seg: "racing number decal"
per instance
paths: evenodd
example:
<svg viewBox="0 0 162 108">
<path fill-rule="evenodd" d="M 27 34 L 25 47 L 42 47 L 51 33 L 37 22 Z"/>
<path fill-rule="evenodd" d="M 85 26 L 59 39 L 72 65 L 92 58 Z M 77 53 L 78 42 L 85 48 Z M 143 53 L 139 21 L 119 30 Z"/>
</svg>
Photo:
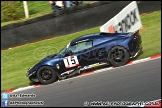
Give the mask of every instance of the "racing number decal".
<svg viewBox="0 0 162 108">
<path fill-rule="evenodd" d="M 64 58 L 63 61 L 64 59 L 64 63 L 66 68 L 70 68 L 76 66 L 80 65 L 79 64 L 78 60 L 76 55 L 72 55 L 74 56 L 69 56 Z"/>
</svg>

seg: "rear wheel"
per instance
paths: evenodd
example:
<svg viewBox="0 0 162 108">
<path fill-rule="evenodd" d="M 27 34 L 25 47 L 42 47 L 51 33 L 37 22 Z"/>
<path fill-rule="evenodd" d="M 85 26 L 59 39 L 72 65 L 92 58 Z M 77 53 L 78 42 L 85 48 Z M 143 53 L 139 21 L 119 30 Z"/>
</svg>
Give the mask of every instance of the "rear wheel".
<svg viewBox="0 0 162 108">
<path fill-rule="evenodd" d="M 37 72 L 37 77 L 40 82 L 40 83 L 45 84 L 49 84 L 55 82 L 57 80 L 57 76 L 55 71 L 52 67 L 48 66 L 44 66 L 40 68 L 39 68 Z"/>
<path fill-rule="evenodd" d="M 117 47 L 114 47 L 109 51 L 108 56 L 108 61 L 114 66 L 120 66 L 124 65 L 128 62 L 130 57 L 128 52 L 125 48 L 120 46 L 115 46 Z"/>
</svg>

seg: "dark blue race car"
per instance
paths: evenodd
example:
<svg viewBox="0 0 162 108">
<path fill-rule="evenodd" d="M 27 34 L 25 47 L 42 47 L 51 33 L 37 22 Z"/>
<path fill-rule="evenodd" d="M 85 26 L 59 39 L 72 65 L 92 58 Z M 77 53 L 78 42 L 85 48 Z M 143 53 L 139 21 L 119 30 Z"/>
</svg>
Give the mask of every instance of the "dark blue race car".
<svg viewBox="0 0 162 108">
<path fill-rule="evenodd" d="M 39 82 L 43 84 L 49 84 L 61 79 L 65 79 L 66 78 L 71 77 L 81 72 L 79 70 L 83 70 L 87 68 L 87 67 L 91 68 L 94 64 L 98 63 L 99 64 L 105 63 L 109 65 L 110 64 L 114 66 L 120 66 L 124 65 L 132 58 L 136 57 L 142 50 L 142 41 L 138 31 L 134 33 L 103 33 L 89 34 L 75 39 L 69 43 L 66 47 L 62 49 L 59 53 L 50 55 L 43 59 L 33 67 L 29 69 L 26 75 L 30 80 L 35 82 Z"/>
</svg>

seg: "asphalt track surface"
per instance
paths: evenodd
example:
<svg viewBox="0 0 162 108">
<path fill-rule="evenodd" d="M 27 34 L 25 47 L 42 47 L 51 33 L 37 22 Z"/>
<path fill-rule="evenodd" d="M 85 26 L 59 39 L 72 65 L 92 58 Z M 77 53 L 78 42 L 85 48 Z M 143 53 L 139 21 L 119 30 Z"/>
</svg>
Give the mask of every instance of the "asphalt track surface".
<svg viewBox="0 0 162 108">
<path fill-rule="evenodd" d="M 112 101 L 151 101 L 159 99 L 161 99 L 161 58 L 156 58 L 158 59 L 155 59 L 136 64 L 119 67 L 114 69 L 97 73 L 79 77 L 72 78 L 54 83 L 22 91 L 13 93 L 11 94 L 23 94 L 21 93 L 28 94 L 34 94 L 37 96 L 34 98 L 9 98 L 9 101 L 43 101 L 45 105 L 38 105 L 38 107 L 45 107 L 43 106 L 50 107 L 84 107 L 84 104 L 87 104 L 87 102 L 99 101 L 103 102 Z M 11 107 L 21 107 L 26 105 L 14 105 Z M 33 108 L 37 105 L 32 105 Z"/>
</svg>

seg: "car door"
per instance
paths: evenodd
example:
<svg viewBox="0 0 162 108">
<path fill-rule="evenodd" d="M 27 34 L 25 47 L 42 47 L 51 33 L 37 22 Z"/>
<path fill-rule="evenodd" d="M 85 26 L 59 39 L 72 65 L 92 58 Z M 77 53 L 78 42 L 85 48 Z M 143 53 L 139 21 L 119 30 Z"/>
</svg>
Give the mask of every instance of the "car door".
<svg viewBox="0 0 162 108">
<path fill-rule="evenodd" d="M 61 71 L 63 72 L 75 69 L 76 68 L 79 66 L 83 67 L 88 65 L 96 63 L 94 52 L 93 46 L 93 42 L 92 40 L 88 40 L 86 41 L 81 41 L 74 43 L 76 44 L 69 45 L 69 46 L 64 56 L 65 57 L 60 58 L 62 59 L 60 60 L 62 65 L 61 66 Z"/>
</svg>

